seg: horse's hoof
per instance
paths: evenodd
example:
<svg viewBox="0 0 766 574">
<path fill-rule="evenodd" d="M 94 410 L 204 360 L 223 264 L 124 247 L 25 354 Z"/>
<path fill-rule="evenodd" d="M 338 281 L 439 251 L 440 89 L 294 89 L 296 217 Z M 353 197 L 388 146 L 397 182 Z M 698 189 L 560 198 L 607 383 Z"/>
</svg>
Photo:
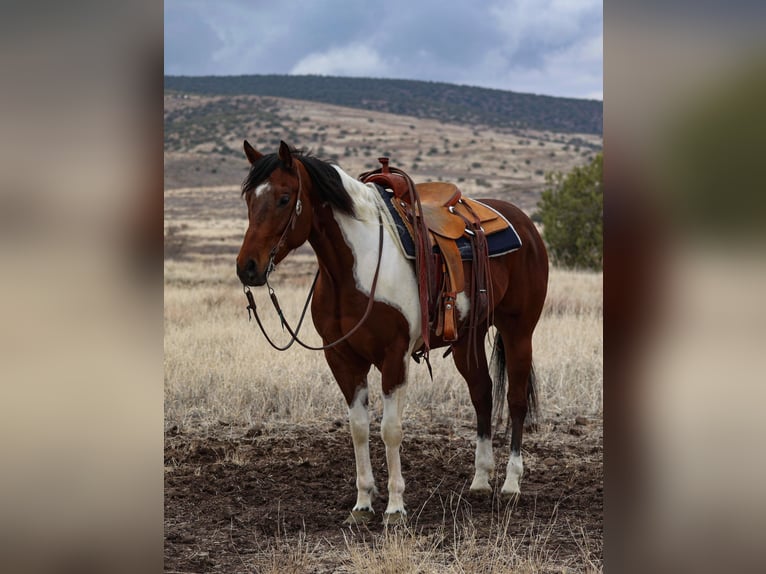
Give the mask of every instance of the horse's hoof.
<svg viewBox="0 0 766 574">
<path fill-rule="evenodd" d="M 392 526 L 404 524 L 407 522 L 407 516 L 406 512 L 402 511 L 397 511 L 392 513 L 385 513 L 383 517 L 383 524 L 386 526 Z"/>
<path fill-rule="evenodd" d="M 374 516 L 374 511 L 366 509 L 361 510 L 352 510 L 348 518 L 343 522 L 347 525 L 366 524 L 370 522 Z"/>
<path fill-rule="evenodd" d="M 472 485 L 469 489 L 469 495 L 476 497 L 485 497 L 492 494 L 492 490 L 491 486 L 487 483 L 482 484 Z"/>
</svg>

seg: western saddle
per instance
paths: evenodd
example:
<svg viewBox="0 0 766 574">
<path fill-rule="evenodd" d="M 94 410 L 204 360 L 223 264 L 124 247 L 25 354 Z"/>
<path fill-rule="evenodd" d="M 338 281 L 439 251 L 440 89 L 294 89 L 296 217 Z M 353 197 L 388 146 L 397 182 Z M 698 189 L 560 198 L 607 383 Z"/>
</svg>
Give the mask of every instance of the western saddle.
<svg viewBox="0 0 766 574">
<path fill-rule="evenodd" d="M 459 339 L 458 319 L 455 309 L 456 296 L 467 289 L 465 271 L 457 240 L 463 237 L 469 237 L 472 250 L 472 259 L 469 294 L 470 306 L 468 321 L 470 343 L 475 353 L 477 344 L 476 337 L 478 322 L 486 315 L 489 299 L 487 290 L 491 287 L 486 236 L 507 227 L 507 222 L 493 210 L 478 202 L 464 197 L 456 185 L 444 182 L 414 183 L 404 171 L 389 166 L 389 158 L 380 157 L 381 168 L 361 174 L 358 178 L 365 183 L 375 183 L 393 192 L 392 203 L 408 230 L 415 246 L 415 262 L 421 310 L 423 346 L 419 351 L 427 357 L 431 333 L 448 343 Z"/>
</svg>

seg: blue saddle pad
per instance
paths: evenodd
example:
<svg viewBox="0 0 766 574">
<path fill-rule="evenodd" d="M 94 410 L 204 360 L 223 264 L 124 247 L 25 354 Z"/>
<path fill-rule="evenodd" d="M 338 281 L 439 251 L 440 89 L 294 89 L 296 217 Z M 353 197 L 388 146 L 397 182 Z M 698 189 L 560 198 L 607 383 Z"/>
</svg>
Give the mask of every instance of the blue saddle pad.
<svg viewBox="0 0 766 574">
<path fill-rule="evenodd" d="M 509 227 L 486 237 L 490 257 L 500 256 L 519 249 L 522 244 L 517 232 L 509 222 Z M 393 193 L 378 184 L 374 184 L 390 213 L 397 228 L 401 242 L 409 259 L 415 259 L 415 246 L 409 231 L 392 203 Z M 456 240 L 463 261 L 470 261 L 474 257 L 469 238 L 464 236 Z M 433 250 L 438 251 L 436 245 Z"/>
</svg>

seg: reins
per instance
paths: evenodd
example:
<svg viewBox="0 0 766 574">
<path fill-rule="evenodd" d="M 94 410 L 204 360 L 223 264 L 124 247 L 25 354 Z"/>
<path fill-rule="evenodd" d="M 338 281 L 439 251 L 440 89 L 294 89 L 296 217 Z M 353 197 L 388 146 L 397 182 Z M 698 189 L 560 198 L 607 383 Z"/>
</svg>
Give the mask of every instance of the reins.
<svg viewBox="0 0 766 574">
<path fill-rule="evenodd" d="M 257 313 L 257 307 L 252 292 L 248 286 L 243 285 L 244 290 L 248 303 L 247 310 L 250 321 L 254 316 L 261 331 L 268 342 L 272 347 L 279 351 L 284 351 L 290 348 L 297 339 L 297 334 L 300 330 L 310 301 L 313 295 L 314 290 L 319 273 L 317 270 L 304 306 L 297 326 L 295 335 L 292 335 L 292 330 L 290 330 L 292 338 L 285 346 L 281 347 L 274 343 L 266 331 Z M 282 326 L 290 329 L 284 316 L 280 306 L 275 292 L 267 281 L 270 297 L 275 308 L 280 318 Z"/>
<path fill-rule="evenodd" d="M 361 319 L 350 331 L 337 340 L 329 344 L 317 347 L 309 345 L 300 340 L 298 336 L 310 301 L 313 295 L 319 274 L 319 269 L 316 273 L 297 326 L 295 330 L 289 325 L 279 304 L 278 298 L 274 290 L 268 282 L 268 273 L 266 282 L 272 303 L 280 319 L 282 326 L 287 330 L 291 337 L 290 341 L 283 347 L 276 345 L 268 335 L 257 313 L 257 307 L 250 286 L 244 285 L 243 289 L 248 301 L 247 311 L 250 320 L 254 316 L 259 327 L 264 336 L 271 346 L 280 352 L 286 350 L 295 342 L 309 350 L 323 350 L 331 348 L 345 341 L 355 333 L 368 318 L 372 310 L 382 257 L 384 233 L 382 215 L 378 212 L 379 226 L 378 256 L 375 273 L 373 277 L 370 293 L 366 309 Z M 287 232 L 283 232 L 282 237 L 277 245 L 277 250 Z M 273 254 L 270 263 L 270 270 L 273 269 Z M 290 227 L 289 221 L 286 229 Z"/>
</svg>

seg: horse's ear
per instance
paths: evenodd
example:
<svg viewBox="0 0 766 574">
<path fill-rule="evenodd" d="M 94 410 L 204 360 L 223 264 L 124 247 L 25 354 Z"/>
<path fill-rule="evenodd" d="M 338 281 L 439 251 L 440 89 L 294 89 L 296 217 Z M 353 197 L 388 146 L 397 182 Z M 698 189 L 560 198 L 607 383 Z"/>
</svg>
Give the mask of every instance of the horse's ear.
<svg viewBox="0 0 766 574">
<path fill-rule="evenodd" d="M 263 155 L 252 147 L 247 140 L 244 140 L 244 148 L 245 154 L 250 163 L 253 164 L 259 159 L 263 156 Z"/>
<path fill-rule="evenodd" d="M 280 146 L 279 150 L 278 155 L 283 164 L 288 168 L 292 168 L 292 154 L 288 145 L 284 141 L 280 141 Z"/>
</svg>

